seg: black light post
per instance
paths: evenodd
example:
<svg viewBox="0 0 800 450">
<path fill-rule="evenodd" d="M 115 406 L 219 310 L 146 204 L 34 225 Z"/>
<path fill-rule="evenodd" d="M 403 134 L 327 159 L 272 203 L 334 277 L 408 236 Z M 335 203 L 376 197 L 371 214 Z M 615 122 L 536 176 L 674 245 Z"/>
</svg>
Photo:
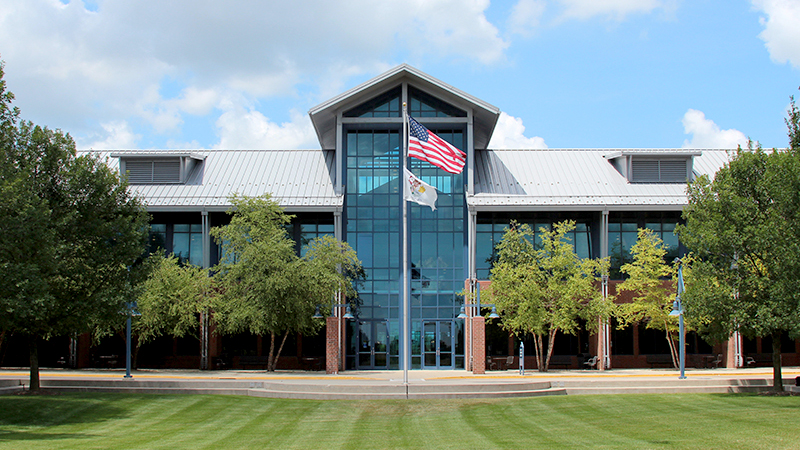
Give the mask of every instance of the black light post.
<svg viewBox="0 0 800 450">
<path fill-rule="evenodd" d="M 676 299 L 673 303 L 673 309 L 669 315 L 672 316 L 679 316 L 679 321 L 680 349 L 679 353 L 680 365 L 680 374 L 679 379 L 685 379 L 685 339 L 684 316 L 684 310 L 682 306 L 681 294 L 685 291 L 682 270 L 682 264 L 680 260 L 676 258 L 675 262 L 678 264 L 678 279 L 676 293 Z"/>
<path fill-rule="evenodd" d="M 126 303 L 126 309 L 124 313 L 127 315 L 126 326 L 126 373 L 124 378 L 128 379 L 132 378 L 131 373 L 131 335 L 132 317 L 141 315 L 138 311 L 137 303 L 134 301 Z"/>
</svg>

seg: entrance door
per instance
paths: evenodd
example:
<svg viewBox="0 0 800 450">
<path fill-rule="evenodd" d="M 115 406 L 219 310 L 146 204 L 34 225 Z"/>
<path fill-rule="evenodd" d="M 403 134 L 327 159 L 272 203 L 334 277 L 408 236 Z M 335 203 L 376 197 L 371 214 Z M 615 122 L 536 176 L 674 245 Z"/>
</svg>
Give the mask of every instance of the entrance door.
<svg viewBox="0 0 800 450">
<path fill-rule="evenodd" d="M 387 369 L 388 365 L 388 325 L 386 320 L 359 320 L 359 336 L 358 369 Z"/>
<path fill-rule="evenodd" d="M 452 321 L 423 321 L 423 368 L 428 369 L 450 369 L 454 368 L 453 346 L 454 340 Z"/>
</svg>

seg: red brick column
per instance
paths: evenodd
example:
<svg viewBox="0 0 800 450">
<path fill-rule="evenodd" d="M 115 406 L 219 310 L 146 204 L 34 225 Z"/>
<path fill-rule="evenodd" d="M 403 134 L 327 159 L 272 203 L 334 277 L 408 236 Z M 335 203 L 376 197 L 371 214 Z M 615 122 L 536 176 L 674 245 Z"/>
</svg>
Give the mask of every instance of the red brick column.
<svg viewBox="0 0 800 450">
<path fill-rule="evenodd" d="M 486 366 L 485 324 L 485 318 L 482 316 L 477 316 L 472 318 L 472 346 L 473 368 L 473 374 L 485 374 Z"/>
<path fill-rule="evenodd" d="M 339 333 L 339 318 L 337 317 L 330 316 L 326 318 L 326 374 L 337 374 L 339 371 L 339 364 L 340 356 L 338 339 Z"/>
<path fill-rule="evenodd" d="M 736 368 L 736 357 L 735 359 L 736 351 L 736 335 L 732 334 L 726 343 L 723 354 L 724 359 L 726 368 Z"/>
</svg>

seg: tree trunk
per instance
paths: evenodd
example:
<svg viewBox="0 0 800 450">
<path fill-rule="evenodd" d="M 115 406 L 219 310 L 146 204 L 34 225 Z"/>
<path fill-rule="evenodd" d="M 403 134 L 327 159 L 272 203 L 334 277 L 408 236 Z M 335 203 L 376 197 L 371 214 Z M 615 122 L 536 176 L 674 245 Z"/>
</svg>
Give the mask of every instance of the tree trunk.
<svg viewBox="0 0 800 450">
<path fill-rule="evenodd" d="M 672 335 L 669 331 L 666 331 L 666 339 L 667 339 L 674 368 L 679 370 L 679 355 L 678 353 L 679 349 L 677 349 Z"/>
<path fill-rule="evenodd" d="M 544 356 L 543 342 L 541 334 L 535 334 L 535 342 L 537 362 L 537 370 L 540 372 L 547 372 L 546 362 Z"/>
<path fill-rule="evenodd" d="M 136 344 L 132 349 L 132 370 L 134 370 L 138 369 L 138 359 L 139 351 L 141 347 L 141 342 L 137 337 L 135 340 Z M 133 336 L 132 339 L 134 339 Z"/>
<path fill-rule="evenodd" d="M 271 361 L 271 365 L 272 367 L 271 371 L 275 371 L 277 367 L 277 363 L 283 348 L 288 336 L 289 332 L 288 328 L 284 334 L 279 347 L 278 348 L 277 352 L 275 355 L 274 361 Z"/>
<path fill-rule="evenodd" d="M 6 347 L 5 345 L 7 332 L 5 330 L 1 330 L 3 331 L 0 331 L 0 367 L 2 367 L 5 355 L 5 351 Z"/>
<path fill-rule="evenodd" d="M 30 391 L 38 391 L 40 388 L 39 365 L 38 350 L 38 335 L 29 335 L 30 375 Z"/>
<path fill-rule="evenodd" d="M 274 371 L 273 365 L 272 365 L 275 346 L 275 333 L 271 331 L 270 336 L 270 345 L 267 363 L 267 371 L 271 372 Z"/>
<path fill-rule="evenodd" d="M 777 392 L 783 392 L 782 370 L 781 365 L 781 332 L 774 332 L 772 335 L 772 349 L 773 371 L 773 389 Z"/>
<path fill-rule="evenodd" d="M 549 338 L 546 358 L 545 363 L 545 372 L 548 371 L 554 345 L 554 340 L 555 336 L 558 331 L 558 328 L 554 328 L 549 331 L 548 336 Z"/>
</svg>

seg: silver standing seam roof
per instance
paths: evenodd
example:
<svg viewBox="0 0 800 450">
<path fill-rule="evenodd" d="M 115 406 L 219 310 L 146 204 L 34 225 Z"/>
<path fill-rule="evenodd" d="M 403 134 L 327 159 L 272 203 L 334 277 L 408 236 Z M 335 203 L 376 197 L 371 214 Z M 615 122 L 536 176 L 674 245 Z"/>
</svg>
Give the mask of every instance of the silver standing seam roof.
<svg viewBox="0 0 800 450">
<path fill-rule="evenodd" d="M 479 211 L 504 210 L 680 210 L 687 203 L 685 183 L 631 183 L 613 167 L 609 158 L 621 154 L 679 154 L 694 155 L 693 167 L 694 177 L 704 174 L 711 176 L 728 161 L 729 150 L 637 149 L 585 149 L 501 150 L 475 151 L 475 195 L 467 197 L 468 206 Z M 334 152 L 327 150 L 209 150 L 186 152 L 162 150 L 119 150 L 97 152 L 113 169 L 118 169 L 118 156 L 147 157 L 186 155 L 202 159 L 183 184 L 140 184 L 130 186 L 143 200 L 150 211 L 223 211 L 230 207 L 229 197 L 235 193 L 254 197 L 269 192 L 287 211 L 332 212 L 343 208 L 343 196 L 334 193 Z"/>
<path fill-rule="evenodd" d="M 183 153 L 204 159 L 194 169 L 183 184 L 136 184 L 129 187 L 143 199 L 149 211 L 225 211 L 231 207 L 229 197 L 236 193 L 247 196 L 257 196 L 268 192 L 288 211 L 294 212 L 309 211 L 335 211 L 343 206 L 343 197 L 335 195 L 333 177 L 334 151 L 316 150 L 197 150 Z M 174 156 L 181 152 L 162 150 L 115 150 L 102 152 L 82 151 L 78 153 L 97 153 L 112 169 L 119 170 L 119 157 L 153 157 Z"/>
<path fill-rule="evenodd" d="M 679 210 L 687 204 L 686 183 L 631 183 L 611 164 L 608 158 L 622 154 L 677 155 L 693 156 L 693 176 L 708 174 L 711 178 L 728 160 L 728 150 L 644 149 L 539 149 L 533 150 L 488 150 L 475 152 L 475 195 L 467 198 L 468 205 L 478 211 L 501 210 Z"/>
</svg>

